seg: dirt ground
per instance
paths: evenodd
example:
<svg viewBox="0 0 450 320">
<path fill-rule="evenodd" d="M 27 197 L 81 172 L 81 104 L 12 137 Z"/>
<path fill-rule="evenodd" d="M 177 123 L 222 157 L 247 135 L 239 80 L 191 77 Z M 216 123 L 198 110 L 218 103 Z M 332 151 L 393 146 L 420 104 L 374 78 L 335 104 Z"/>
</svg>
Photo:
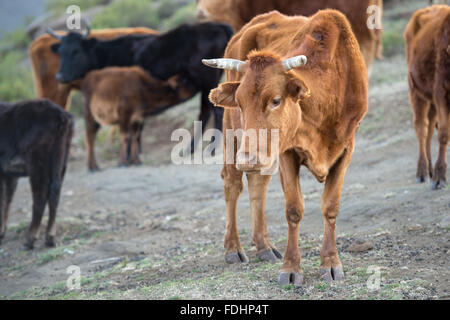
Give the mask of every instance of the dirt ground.
<svg viewBox="0 0 450 320">
<path fill-rule="evenodd" d="M 358 132 L 355 153 L 344 183 L 337 226 L 337 243 L 346 276 L 345 282 L 331 284 L 320 281 L 318 270 L 323 225 L 320 208 L 320 197 L 323 187 L 302 167 L 301 183 L 306 205 L 305 216 L 301 223 L 299 244 L 301 249 L 304 283 L 302 287 L 279 287 L 277 277 L 281 262 L 275 264 L 258 261 L 255 250 L 251 245 L 251 224 L 247 189 L 240 197 L 238 211 L 238 224 L 242 241 L 250 260 L 246 265 L 225 265 L 224 256 L 225 207 L 219 165 L 191 165 L 177 166 L 170 163 L 170 152 L 175 143 L 170 141 L 170 132 L 179 127 L 190 128 L 198 110 L 198 98 L 147 121 L 145 132 L 143 166 L 131 168 L 117 168 L 117 143 L 110 144 L 107 130 L 100 135 L 97 147 L 101 172 L 93 174 L 87 173 L 82 145 L 84 131 L 81 119 L 77 123 L 69 169 L 64 185 L 57 221 L 58 246 L 53 249 L 45 248 L 42 233 L 33 252 L 21 249 L 25 231 L 31 219 L 31 196 L 27 179 L 21 180 L 12 206 L 7 234 L 0 247 L 0 298 L 7 299 L 302 299 L 450 299 L 450 237 L 450 188 L 432 192 L 428 184 L 415 184 L 417 148 L 408 96 L 404 55 L 399 54 L 376 62 L 371 72 L 370 109 Z M 271 241 L 283 252 L 286 246 L 287 226 L 284 213 L 284 199 L 278 175 L 272 178 L 267 197 L 268 230 Z M 66 286 L 67 266 L 78 265 L 81 271 L 81 290 L 69 291 Z M 373 270 L 380 270 L 380 288 L 368 286 L 377 274 Z M 437 138 L 434 138 L 433 155 L 437 156 Z"/>
</svg>

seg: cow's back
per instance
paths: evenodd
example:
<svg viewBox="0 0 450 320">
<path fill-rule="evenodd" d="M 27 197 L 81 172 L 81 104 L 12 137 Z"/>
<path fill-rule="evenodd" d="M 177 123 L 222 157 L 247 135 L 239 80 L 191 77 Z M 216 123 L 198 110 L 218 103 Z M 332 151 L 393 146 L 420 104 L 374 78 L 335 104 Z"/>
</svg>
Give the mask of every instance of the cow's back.
<svg viewBox="0 0 450 320">
<path fill-rule="evenodd" d="M 335 9 L 345 14 L 351 25 L 359 44 L 367 66 L 370 66 L 375 58 L 381 58 L 382 46 L 381 38 L 382 34 L 381 28 L 368 28 L 369 13 L 374 15 L 375 11 L 367 12 L 370 6 L 376 6 L 379 14 L 382 15 L 383 7 L 383 0 L 316 0 L 312 1 L 308 0 L 260 0 L 256 1 L 248 0 L 229 0 L 228 7 L 223 8 L 218 5 L 208 7 L 210 18 L 216 21 L 223 21 L 231 24 L 237 32 L 248 22 L 257 15 L 276 10 L 284 14 L 292 16 L 297 15 L 310 16 L 322 9 Z"/>
<path fill-rule="evenodd" d="M 305 53 L 308 59 L 307 64 L 294 72 L 298 72 L 299 76 L 304 79 L 314 97 L 304 106 L 305 110 L 314 121 L 320 122 L 336 131 L 336 135 L 339 139 L 351 136 L 355 133 L 360 121 L 366 112 L 368 105 L 368 77 L 364 65 L 364 61 L 355 37 L 347 20 L 343 14 L 334 10 L 324 10 L 309 18 L 300 16 L 288 17 L 275 11 L 256 17 L 242 28 L 230 41 L 225 53 L 225 57 L 245 61 L 248 54 L 254 50 L 273 52 L 284 58 L 288 58 Z M 341 33 L 332 57 L 322 55 L 318 50 L 308 48 L 304 45 L 312 37 L 310 33 L 314 30 L 317 19 L 335 24 Z M 225 120 L 234 128 L 239 128 L 241 124 L 239 110 L 225 110 Z M 227 81 L 239 81 L 243 74 L 235 71 L 227 71 Z"/>
<path fill-rule="evenodd" d="M 79 80 L 69 84 L 62 84 L 56 81 L 55 77 L 60 67 L 60 57 L 51 51 L 51 46 L 59 42 L 58 40 L 48 34 L 43 34 L 32 42 L 28 51 L 32 69 L 36 96 L 39 98 L 48 98 L 62 107 L 66 107 L 67 99 L 72 88 L 79 88 Z M 122 36 L 132 34 L 157 34 L 157 31 L 146 28 L 118 28 L 116 29 L 108 29 L 92 30 L 90 36 L 102 40 L 110 40 Z M 65 32 L 56 32 L 64 36 Z"/>
<path fill-rule="evenodd" d="M 448 60 L 450 41 L 450 7 L 443 5 L 436 5 L 419 10 L 415 13 L 408 24 L 404 34 L 406 45 L 406 53 L 409 72 L 409 78 L 411 89 L 418 91 L 423 96 L 428 99 L 431 99 L 437 75 L 449 91 L 450 89 L 450 67 Z"/>
</svg>

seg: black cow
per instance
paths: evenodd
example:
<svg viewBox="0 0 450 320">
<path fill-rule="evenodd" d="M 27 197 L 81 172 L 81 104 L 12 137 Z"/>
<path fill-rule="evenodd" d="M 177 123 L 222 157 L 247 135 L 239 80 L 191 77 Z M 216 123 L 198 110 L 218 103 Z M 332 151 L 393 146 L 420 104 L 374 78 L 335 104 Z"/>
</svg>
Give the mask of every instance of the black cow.
<svg viewBox="0 0 450 320">
<path fill-rule="evenodd" d="M 6 230 L 9 207 L 16 189 L 19 177 L 29 176 L 33 199 L 32 220 L 26 236 L 25 247 L 29 249 L 33 248 L 47 203 L 49 207 L 49 217 L 46 232 L 46 246 L 55 246 L 55 220 L 63 181 L 66 169 L 68 155 L 73 132 L 73 120 L 71 115 L 49 100 L 43 99 L 41 100 L 32 100 L 13 104 L 0 102 L 0 242 L 3 238 Z"/>
<path fill-rule="evenodd" d="M 102 41 L 95 39 L 87 39 L 87 36 L 72 32 L 63 37 L 57 35 L 50 31 L 49 33 L 61 40 L 60 44 L 53 45 L 52 50 L 61 56 L 61 67 L 57 77 L 58 81 L 65 82 L 70 82 L 83 77 L 91 70 L 104 68 L 110 66 L 128 66 L 137 65 L 148 71 L 151 75 L 166 80 L 171 77 L 177 75 L 181 81 L 188 83 L 195 88 L 191 95 L 201 92 L 201 111 L 199 119 L 204 127 L 213 112 L 215 116 L 215 128 L 222 130 L 223 109 L 219 108 L 214 108 L 208 99 L 209 91 L 217 86 L 223 71 L 205 67 L 201 62 L 202 58 L 211 58 L 223 55 L 228 42 L 234 33 L 228 24 L 208 22 L 190 25 L 184 24 L 164 34 L 139 36 L 131 35 L 120 37 L 114 40 Z"/>
</svg>

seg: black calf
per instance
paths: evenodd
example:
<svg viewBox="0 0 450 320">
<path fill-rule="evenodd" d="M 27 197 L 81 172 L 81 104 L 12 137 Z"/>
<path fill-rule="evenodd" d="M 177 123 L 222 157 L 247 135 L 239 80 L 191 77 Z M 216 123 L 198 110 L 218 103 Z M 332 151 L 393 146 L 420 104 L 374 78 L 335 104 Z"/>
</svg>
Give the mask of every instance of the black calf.
<svg viewBox="0 0 450 320">
<path fill-rule="evenodd" d="M 20 177 L 29 177 L 33 197 L 32 220 L 26 235 L 25 248 L 32 249 L 37 236 L 46 205 L 49 205 L 49 218 L 46 233 L 46 246 L 55 246 L 55 221 L 61 189 L 66 169 L 69 150 L 73 132 L 73 121 L 71 115 L 49 100 L 32 100 L 14 104 L 0 103 L 0 241 L 4 237 L 6 229 L 8 216 L 8 210 L 17 186 L 17 182 Z"/>
</svg>

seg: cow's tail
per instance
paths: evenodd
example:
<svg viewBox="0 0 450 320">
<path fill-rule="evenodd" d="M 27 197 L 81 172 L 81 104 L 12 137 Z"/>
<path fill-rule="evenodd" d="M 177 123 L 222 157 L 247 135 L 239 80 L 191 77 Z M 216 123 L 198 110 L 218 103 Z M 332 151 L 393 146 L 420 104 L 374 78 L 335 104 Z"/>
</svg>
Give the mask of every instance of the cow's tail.
<svg viewBox="0 0 450 320">
<path fill-rule="evenodd" d="M 57 132 L 58 136 L 55 141 L 51 154 L 51 160 L 49 200 L 49 206 L 55 208 L 58 204 L 62 185 L 67 165 L 70 147 L 74 129 L 73 128 L 74 125 L 73 118 L 70 114 L 64 112 L 60 114 Z"/>
</svg>

